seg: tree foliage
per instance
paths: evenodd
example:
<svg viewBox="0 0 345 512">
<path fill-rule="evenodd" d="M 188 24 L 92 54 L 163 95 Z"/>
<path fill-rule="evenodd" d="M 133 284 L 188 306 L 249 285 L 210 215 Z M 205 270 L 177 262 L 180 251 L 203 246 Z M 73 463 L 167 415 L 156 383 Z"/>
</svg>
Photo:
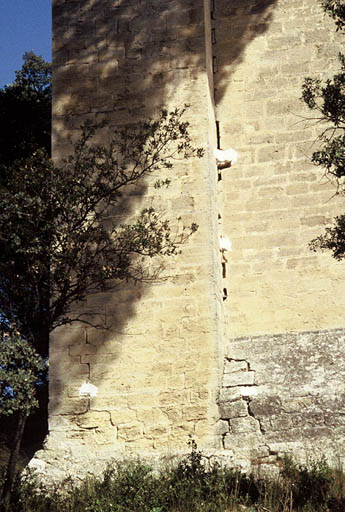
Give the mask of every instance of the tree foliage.
<svg viewBox="0 0 345 512">
<path fill-rule="evenodd" d="M 51 65 L 32 52 L 24 54 L 24 62 L 21 70 L 17 71 L 14 83 L 3 87 L 0 92 L 0 214 L 7 210 L 6 198 L 10 192 L 14 177 L 12 173 L 18 161 L 30 160 L 35 152 L 43 152 L 48 156 L 50 152 L 51 124 Z M 16 329 L 16 314 L 8 315 L 6 308 L 0 308 L 1 329 L 0 348 L 0 415 L 14 417 L 16 423 L 11 423 L 14 434 L 1 499 L 1 510 L 7 510 L 22 438 L 26 421 L 31 410 L 38 405 L 35 385 L 43 363 L 33 347 L 33 338 Z M 18 274 L 22 273 L 22 282 L 25 282 L 25 266 L 22 254 L 10 251 L 10 238 L 18 240 L 20 236 L 17 225 L 13 224 L 7 227 L 13 231 L 8 238 L 5 232 L 0 232 L 0 258 L 3 264 L 7 254 L 12 258 L 8 262 L 7 282 L 0 279 L 0 302 L 4 299 L 9 281 L 18 279 Z M 29 293 L 27 307 L 30 308 L 30 288 L 28 283 L 21 293 Z M 36 213 L 27 208 L 26 217 L 32 223 L 32 216 Z M 13 311 L 19 312 L 14 297 L 12 297 Z M 18 295 L 19 301 L 24 302 L 24 297 Z M 3 333 L 9 330 L 10 334 Z"/>
<path fill-rule="evenodd" d="M 321 0 L 321 4 L 325 12 L 331 16 L 334 20 L 336 24 L 338 30 L 342 30 L 345 25 L 345 5 L 343 0 Z"/>
<path fill-rule="evenodd" d="M 162 178 L 162 171 L 172 172 L 173 161 L 202 155 L 202 150 L 193 147 L 188 132 L 188 123 L 181 120 L 185 109 L 169 112 L 163 111 L 158 119 L 140 123 L 135 128 L 114 131 L 107 145 L 97 144 L 94 140 L 102 126 L 85 125 L 71 155 L 59 165 L 54 165 L 44 149 L 35 150 L 31 155 L 14 161 L 9 168 L 5 186 L 0 187 L 0 289 L 0 312 L 2 317 L 15 326 L 26 339 L 30 339 L 41 355 L 47 354 L 49 332 L 58 326 L 75 320 L 88 321 L 83 315 L 70 314 L 72 303 L 83 301 L 92 294 L 112 289 L 119 280 L 143 281 L 153 279 L 144 261 L 155 256 L 169 256 L 179 253 L 179 248 L 196 229 L 196 225 L 172 229 L 168 220 L 152 208 L 144 209 L 132 223 L 119 223 L 117 219 L 122 202 L 128 200 L 129 189 L 134 194 L 135 187 L 143 186 L 145 178 L 152 173 L 157 174 L 156 187 L 168 185 L 170 179 Z"/>
<path fill-rule="evenodd" d="M 340 71 L 324 82 L 318 79 L 306 78 L 302 89 L 302 98 L 310 110 L 317 114 L 317 119 L 325 123 L 325 128 L 319 137 L 321 148 L 312 154 L 312 162 L 323 169 L 327 177 L 335 183 L 337 194 L 345 195 L 345 56 L 339 53 Z M 335 218 L 333 226 L 326 228 L 325 233 L 313 240 L 310 245 L 312 250 L 323 249 L 331 250 L 335 259 L 342 260 L 345 256 L 345 214 Z M 335 20 L 338 30 L 343 31 L 345 24 L 345 6 L 342 0 L 322 0 L 321 4 L 325 12 L 329 14 Z"/>
<path fill-rule="evenodd" d="M 42 378 L 45 367 L 43 360 L 34 349 L 28 341 L 15 332 L 2 334 L 0 342 L 0 415 L 10 416 L 16 414 L 17 423 L 16 424 L 14 437 L 1 496 L 1 512 L 6 512 L 9 508 L 10 500 L 15 474 L 15 470 L 26 421 L 33 408 L 39 407 L 38 401 L 36 397 L 36 388 L 39 378 Z"/>
<path fill-rule="evenodd" d="M 32 52 L 26 52 L 23 57 L 24 61 L 22 68 L 16 72 L 16 79 L 12 84 L 4 86 L 0 91 L 0 181 L 6 176 L 6 166 L 20 157 L 28 157 L 35 149 L 44 148 L 50 155 L 51 137 L 51 65 Z"/>
<path fill-rule="evenodd" d="M 23 412 L 27 417 L 33 408 L 38 407 L 38 402 L 36 398 L 36 386 L 41 374 L 46 369 L 43 360 L 31 346 L 28 341 L 16 334 L 4 334 L 0 343 L 0 414 L 11 415 L 16 412 Z"/>
</svg>

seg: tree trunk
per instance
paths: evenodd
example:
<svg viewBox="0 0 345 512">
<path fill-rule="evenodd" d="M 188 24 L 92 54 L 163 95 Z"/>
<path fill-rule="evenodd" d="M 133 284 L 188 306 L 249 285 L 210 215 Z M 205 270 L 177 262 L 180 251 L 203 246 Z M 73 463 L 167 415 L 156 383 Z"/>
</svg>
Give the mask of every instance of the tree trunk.
<svg viewBox="0 0 345 512">
<path fill-rule="evenodd" d="M 18 460 L 20 447 L 23 435 L 25 425 L 27 418 L 27 414 L 23 412 L 20 412 L 19 415 L 14 439 L 7 468 L 5 480 L 2 493 L 1 501 L 0 512 L 8 512 L 10 504 L 11 495 L 17 462 Z"/>
</svg>

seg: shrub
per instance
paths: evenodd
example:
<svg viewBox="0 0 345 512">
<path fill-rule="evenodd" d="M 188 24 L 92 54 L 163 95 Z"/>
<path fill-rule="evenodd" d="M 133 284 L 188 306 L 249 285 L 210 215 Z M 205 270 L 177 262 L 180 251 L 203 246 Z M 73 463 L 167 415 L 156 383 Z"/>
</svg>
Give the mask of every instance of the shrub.
<svg viewBox="0 0 345 512">
<path fill-rule="evenodd" d="M 46 489 L 32 475 L 22 480 L 17 480 L 10 512 L 231 512 L 322 512 L 343 512 L 345 508 L 345 481 L 343 473 L 340 469 L 334 470 L 329 467 L 324 458 L 313 462 L 308 467 L 297 464 L 289 457 L 283 460 L 279 476 L 272 479 L 255 477 L 251 475 L 245 475 L 234 469 L 211 463 L 197 449 L 196 445 L 192 444 L 190 454 L 173 466 L 165 466 L 160 472 L 154 471 L 150 465 L 137 459 L 111 464 L 101 477 L 91 477 L 85 480 L 79 486 L 68 479 L 56 489 Z"/>
</svg>

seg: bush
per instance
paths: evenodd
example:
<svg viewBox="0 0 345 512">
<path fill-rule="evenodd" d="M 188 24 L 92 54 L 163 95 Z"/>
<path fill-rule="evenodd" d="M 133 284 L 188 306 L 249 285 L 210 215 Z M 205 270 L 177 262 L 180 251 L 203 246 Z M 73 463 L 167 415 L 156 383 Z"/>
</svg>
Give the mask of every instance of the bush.
<svg viewBox="0 0 345 512">
<path fill-rule="evenodd" d="M 197 449 L 194 443 L 190 454 L 173 466 L 167 466 L 159 472 L 153 470 L 151 466 L 137 459 L 115 463 L 106 470 L 101 478 L 88 478 L 79 486 L 68 480 L 55 489 L 48 490 L 32 476 L 22 480 L 17 479 L 10 512 L 231 512 L 318 512 L 343 512 L 345 508 L 345 479 L 342 471 L 331 469 L 324 459 L 313 462 L 308 467 L 296 464 L 289 457 L 283 460 L 279 475 L 276 479 L 259 478 L 249 475 L 244 475 L 234 469 L 211 463 Z"/>
</svg>

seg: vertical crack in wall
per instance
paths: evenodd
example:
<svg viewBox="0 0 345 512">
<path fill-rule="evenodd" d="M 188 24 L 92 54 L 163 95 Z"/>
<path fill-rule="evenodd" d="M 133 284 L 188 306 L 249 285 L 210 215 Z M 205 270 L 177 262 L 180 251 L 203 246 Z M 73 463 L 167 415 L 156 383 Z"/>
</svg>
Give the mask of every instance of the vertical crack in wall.
<svg viewBox="0 0 345 512">
<path fill-rule="evenodd" d="M 216 17 L 216 12 L 215 14 L 216 7 L 215 0 L 210 0 L 210 9 L 211 31 L 210 35 L 211 39 L 210 43 L 212 51 L 212 67 L 213 77 L 217 72 L 217 51 L 216 44 L 217 40 L 215 23 Z M 219 120 L 215 119 L 216 137 L 216 143 L 217 149 L 221 149 L 221 129 Z M 226 279 L 227 273 L 226 262 L 222 260 L 221 265 L 221 275 L 222 279 Z M 222 289 L 222 298 L 223 302 L 227 300 L 228 296 L 228 292 L 227 287 L 223 286 Z M 216 90 L 214 86 L 214 78 L 213 80 L 213 102 L 216 108 Z M 222 175 L 221 170 L 217 167 L 217 180 L 219 183 L 222 179 Z M 221 214 L 218 213 L 218 225 L 221 232 Z"/>
<path fill-rule="evenodd" d="M 211 16 L 211 20 L 214 20 L 215 19 L 214 15 L 215 17 L 215 0 L 210 0 L 210 6 Z"/>
<path fill-rule="evenodd" d="M 256 393 L 255 371 L 252 366 L 249 360 L 245 358 L 239 358 L 225 357 L 225 362 L 223 378 L 223 384 L 218 402 L 220 415 L 220 420 L 218 426 L 219 443 L 224 450 L 231 449 L 232 444 L 241 443 L 242 436 L 259 436 L 262 440 L 259 444 L 266 447 L 265 456 L 270 452 L 270 448 L 266 444 L 264 438 L 266 433 L 261 418 L 257 417 L 254 412 L 255 409 L 251 407 L 252 398 Z"/>
<path fill-rule="evenodd" d="M 221 142 L 220 129 L 220 123 L 217 119 L 216 121 L 216 125 L 217 141 L 217 149 L 221 149 L 220 140 Z"/>
<path fill-rule="evenodd" d="M 215 0 L 211 0 L 211 44 L 213 60 L 213 74 L 216 74 L 218 70 L 217 65 L 217 38 L 215 22 L 216 20 L 216 7 Z M 216 118 L 216 125 L 217 145 L 217 149 L 221 149 L 221 139 L 220 122 Z M 213 91 L 214 101 L 215 106 L 216 104 L 216 88 L 214 85 Z"/>
<path fill-rule="evenodd" d="M 262 425 L 260 418 L 256 417 L 251 408 L 250 403 L 251 405 L 251 401 L 250 397 L 246 397 L 245 400 L 247 402 L 248 414 L 250 416 L 256 420 L 258 424 L 261 434 L 264 435 L 266 432 Z"/>
</svg>

